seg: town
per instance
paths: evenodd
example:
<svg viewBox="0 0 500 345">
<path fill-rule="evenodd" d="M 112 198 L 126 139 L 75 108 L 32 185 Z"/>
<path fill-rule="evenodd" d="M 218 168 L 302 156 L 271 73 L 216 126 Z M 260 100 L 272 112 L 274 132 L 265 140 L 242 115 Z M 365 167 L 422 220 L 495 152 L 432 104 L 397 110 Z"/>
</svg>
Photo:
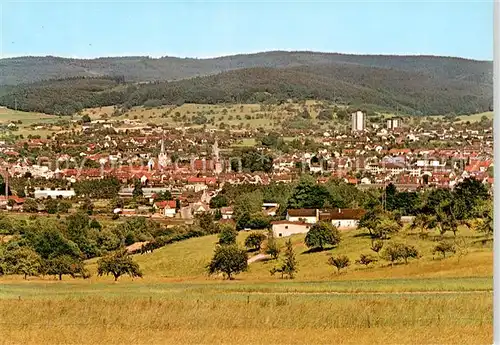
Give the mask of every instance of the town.
<svg viewBox="0 0 500 345">
<path fill-rule="evenodd" d="M 154 1 L 150 2 L 53 2 L 9 1 L 1 5 L 0 69 L 0 343 L 31 345 L 215 344 L 290 345 L 315 344 L 493 344 L 495 158 L 494 113 L 500 105 L 493 87 L 497 61 L 493 59 L 491 2 L 223 2 Z"/>
</svg>

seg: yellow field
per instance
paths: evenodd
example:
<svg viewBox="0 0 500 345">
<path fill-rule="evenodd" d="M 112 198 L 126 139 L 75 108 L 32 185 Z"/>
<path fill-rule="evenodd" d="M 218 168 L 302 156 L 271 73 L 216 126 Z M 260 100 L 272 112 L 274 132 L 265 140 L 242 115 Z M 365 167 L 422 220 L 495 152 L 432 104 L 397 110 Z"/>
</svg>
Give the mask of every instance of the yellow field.
<svg viewBox="0 0 500 345">
<path fill-rule="evenodd" d="M 95 297 L 59 299 L 9 300 L 3 301 L 0 316 L 3 321 L 1 328 L 3 344 L 228 344 L 319 344 L 332 343 L 355 344 L 417 344 L 433 343 L 462 344 L 488 344 L 492 342 L 492 313 L 491 294 L 418 296 L 310 296 L 306 295 L 278 296 L 253 295 L 229 296 L 221 294 L 204 296 L 178 291 L 175 296 L 130 299 L 126 297 L 110 298 Z"/>
</svg>

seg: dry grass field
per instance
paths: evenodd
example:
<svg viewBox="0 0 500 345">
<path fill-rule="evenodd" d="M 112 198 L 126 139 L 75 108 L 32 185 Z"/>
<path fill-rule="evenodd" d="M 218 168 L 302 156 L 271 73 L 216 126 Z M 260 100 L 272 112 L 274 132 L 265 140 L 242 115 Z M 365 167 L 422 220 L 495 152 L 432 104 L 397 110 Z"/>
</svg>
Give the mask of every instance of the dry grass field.
<svg viewBox="0 0 500 345">
<path fill-rule="evenodd" d="M 4 277 L 0 279 L 0 344 L 290 344 L 492 344 L 492 286 L 493 258 L 491 247 L 479 244 L 477 234 L 462 228 L 460 237 L 467 245 L 467 252 L 442 259 L 432 254 L 435 237 L 422 239 L 415 233 L 402 234 L 393 239 L 417 245 L 423 257 L 406 264 L 391 265 L 382 261 L 368 268 L 353 264 L 341 275 L 325 262 L 329 254 L 347 254 L 353 263 L 361 252 L 369 252 L 370 239 L 357 230 L 344 232 L 342 242 L 337 248 L 315 253 L 304 253 L 303 235 L 292 236 L 299 268 L 296 279 L 284 280 L 270 276 L 269 270 L 275 263 L 271 261 L 252 263 L 248 272 L 238 275 L 234 281 L 225 281 L 218 277 L 207 277 L 204 268 L 210 258 L 217 240 L 216 236 L 199 237 L 172 244 L 148 254 L 133 256 L 144 272 L 144 278 L 121 277 L 117 283 L 110 277 L 96 277 L 95 258 L 87 263 L 94 275 L 88 280 L 65 278 L 61 282 L 51 277 L 38 278 Z M 241 232 L 237 240 L 241 245 L 249 232 Z"/>
</svg>

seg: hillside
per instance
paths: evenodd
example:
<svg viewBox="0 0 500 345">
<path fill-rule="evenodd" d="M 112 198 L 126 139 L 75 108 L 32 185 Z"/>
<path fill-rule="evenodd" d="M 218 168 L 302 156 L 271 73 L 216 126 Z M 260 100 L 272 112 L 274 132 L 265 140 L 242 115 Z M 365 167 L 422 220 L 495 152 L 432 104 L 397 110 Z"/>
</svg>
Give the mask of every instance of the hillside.
<svg viewBox="0 0 500 345">
<path fill-rule="evenodd" d="M 127 108 L 142 105 L 153 106 L 189 103 L 254 103 L 266 101 L 272 103 L 280 103 L 289 99 L 300 100 L 311 99 L 328 100 L 348 105 L 386 111 L 396 110 L 413 115 L 445 114 L 451 112 L 462 114 L 476 113 L 490 110 L 492 103 L 492 85 L 470 80 L 481 79 L 480 73 L 466 78 L 456 76 L 452 78 L 416 71 L 416 65 L 412 64 L 414 71 L 400 70 L 392 68 L 370 67 L 351 63 L 347 64 L 331 63 L 298 66 L 285 68 L 257 67 L 234 70 L 213 75 L 170 82 L 158 82 L 142 84 L 128 84 L 118 77 L 78 78 L 46 81 L 0 89 L 0 104 L 21 110 L 67 115 L 72 114 L 84 108 L 114 105 L 121 105 Z"/>
<path fill-rule="evenodd" d="M 44 80 L 86 76 L 93 77 L 108 75 L 118 76 L 124 76 L 126 81 L 131 82 L 176 80 L 213 74 L 236 69 L 259 67 L 281 68 L 322 65 L 328 64 L 347 65 L 393 69 L 410 72 L 426 73 L 439 78 L 461 80 L 492 85 L 493 66 L 491 61 L 477 61 L 451 57 L 417 56 L 367 55 L 356 55 L 333 53 L 272 51 L 253 54 L 245 54 L 206 59 L 181 58 L 173 57 L 152 58 L 139 56 L 133 57 L 116 57 L 89 59 L 72 59 L 49 56 L 45 57 L 23 57 L 0 59 L 0 85 L 13 85 Z"/>
<path fill-rule="evenodd" d="M 457 254 L 442 260 L 432 252 L 439 235 L 434 233 L 427 240 L 419 238 L 417 233 L 400 234 L 392 238 L 393 241 L 398 241 L 414 245 L 418 248 L 422 256 L 419 260 L 412 261 L 407 265 L 398 265 L 391 267 L 389 263 L 382 260 L 367 267 L 354 263 L 361 253 L 370 253 L 371 239 L 357 230 L 346 231 L 342 233 L 342 241 L 337 248 L 308 254 L 304 241 L 304 235 L 295 235 L 291 237 L 294 247 L 299 270 L 295 281 L 319 282 L 337 280 L 336 289 L 350 291 L 361 288 L 360 284 L 349 284 L 343 285 L 338 281 L 361 280 L 372 281 L 362 289 L 385 290 L 397 289 L 391 284 L 379 285 L 373 280 L 382 279 L 415 279 L 414 283 L 409 283 L 404 289 L 438 290 L 444 288 L 443 281 L 433 285 L 429 282 L 423 285 L 418 284 L 419 279 L 449 279 L 447 289 L 456 283 L 464 289 L 469 288 L 466 280 L 452 282 L 457 278 L 471 278 L 470 282 L 477 289 L 490 288 L 492 269 L 492 255 L 491 248 L 481 246 L 474 242 L 482 236 L 463 228 L 463 234 L 458 236 L 467 240 L 469 246 L 467 255 L 461 261 Z M 178 242 L 156 250 L 152 253 L 133 256 L 144 272 L 146 279 L 166 278 L 170 280 L 185 280 L 204 281 L 208 280 L 205 267 L 209 262 L 217 242 L 217 236 L 211 235 Z M 279 279 L 270 275 L 268 271 L 278 263 L 273 260 L 251 263 L 248 271 L 236 277 L 239 281 L 266 282 L 275 282 Z M 347 255 L 353 264 L 345 275 L 336 275 L 334 268 L 327 263 L 329 255 Z M 238 242 L 241 247 L 249 232 L 239 232 Z M 96 272 L 96 258 L 87 263 L 91 272 Z M 284 247 L 285 238 L 279 238 L 279 244 Z"/>
</svg>

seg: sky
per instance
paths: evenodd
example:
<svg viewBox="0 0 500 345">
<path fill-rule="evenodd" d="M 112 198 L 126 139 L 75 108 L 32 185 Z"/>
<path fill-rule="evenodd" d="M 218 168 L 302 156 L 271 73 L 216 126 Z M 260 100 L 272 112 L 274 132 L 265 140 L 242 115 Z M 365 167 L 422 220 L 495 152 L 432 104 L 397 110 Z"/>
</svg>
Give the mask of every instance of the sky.
<svg viewBox="0 0 500 345">
<path fill-rule="evenodd" d="M 490 61 L 493 57 L 493 1 L 462 2 L 458 1 L 439 2 L 379 1 L 347 2 L 263 1 L 155 2 L 109 1 L 105 2 L 89 1 L 28 1 L 0 0 L 1 12 L 0 57 L 51 55 L 82 58 L 131 55 L 194 57 L 201 58 L 274 50 L 303 50 L 346 53 L 368 54 L 429 55 L 455 56 Z"/>
</svg>

